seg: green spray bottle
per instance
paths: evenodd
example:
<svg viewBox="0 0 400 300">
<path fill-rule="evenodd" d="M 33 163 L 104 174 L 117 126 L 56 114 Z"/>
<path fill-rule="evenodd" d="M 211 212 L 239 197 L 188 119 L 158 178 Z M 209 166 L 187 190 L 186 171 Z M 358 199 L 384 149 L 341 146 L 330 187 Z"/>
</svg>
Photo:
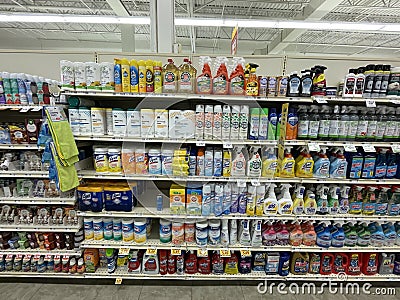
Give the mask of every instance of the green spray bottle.
<svg viewBox="0 0 400 300">
<path fill-rule="evenodd" d="M 371 232 L 369 230 L 366 222 L 360 222 L 357 227 L 356 225 L 356 230 L 358 237 L 357 241 L 357 245 L 361 247 L 366 247 L 370 245 Z"/>
<path fill-rule="evenodd" d="M 371 187 L 368 187 L 363 198 L 363 206 L 362 213 L 366 215 L 371 215 L 375 214 L 376 208 L 376 194 L 377 187 L 369 186 Z"/>
<path fill-rule="evenodd" d="M 317 210 L 317 214 L 327 214 L 328 212 L 328 198 L 329 188 L 328 186 L 324 186 L 321 184 L 317 186 L 316 194 Z"/>
<path fill-rule="evenodd" d="M 345 246 L 348 247 L 352 247 L 356 246 L 358 238 L 357 231 L 356 233 L 355 221 L 348 221 L 346 225 L 345 223 L 343 226 L 343 228 L 345 235 Z"/>
<path fill-rule="evenodd" d="M 331 214 L 335 215 L 339 213 L 339 199 L 340 187 L 335 185 L 331 185 L 329 189 L 328 206 L 328 213 Z"/>
</svg>

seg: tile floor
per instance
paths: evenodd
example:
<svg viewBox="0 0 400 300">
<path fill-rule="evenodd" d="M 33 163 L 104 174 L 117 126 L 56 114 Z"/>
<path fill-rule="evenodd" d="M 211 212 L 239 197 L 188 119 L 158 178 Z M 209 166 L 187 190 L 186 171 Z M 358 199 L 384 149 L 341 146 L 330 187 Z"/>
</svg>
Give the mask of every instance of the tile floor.
<svg viewBox="0 0 400 300">
<path fill-rule="evenodd" d="M 55 280 L 50 283 L 45 283 L 37 278 L 30 283 L 26 281 L 0 278 L 0 300 L 7 300 L 100 300 L 104 299 L 111 300 L 156 300 L 160 299 L 165 300 L 199 300 L 204 299 L 211 300 L 215 299 L 222 300 L 226 299 L 233 300 L 239 299 L 250 300 L 268 299 L 269 300 L 279 299 L 300 300 L 356 300 L 361 296 L 363 299 L 374 300 L 382 299 L 383 296 L 373 295 L 363 296 L 358 295 L 331 294 L 326 290 L 322 295 L 314 295 L 309 293 L 293 295 L 292 294 L 280 295 L 275 288 L 272 295 L 268 293 L 264 295 L 259 294 L 257 290 L 257 282 L 217 281 L 193 281 L 188 282 L 174 281 L 159 281 L 153 280 L 139 281 L 126 281 L 121 285 L 115 285 L 110 281 L 104 280 L 82 281 L 71 281 L 69 284 L 64 281 Z M 400 299 L 400 284 L 378 284 L 376 282 L 370 290 L 373 294 L 375 287 L 396 287 L 396 295 L 389 296 L 385 295 L 385 300 L 393 300 Z"/>
</svg>

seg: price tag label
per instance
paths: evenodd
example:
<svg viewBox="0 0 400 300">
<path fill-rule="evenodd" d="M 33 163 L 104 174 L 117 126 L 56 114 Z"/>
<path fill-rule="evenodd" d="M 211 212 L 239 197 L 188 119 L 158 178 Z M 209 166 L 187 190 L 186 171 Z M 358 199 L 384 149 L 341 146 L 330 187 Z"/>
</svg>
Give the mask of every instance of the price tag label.
<svg viewBox="0 0 400 300">
<path fill-rule="evenodd" d="M 375 147 L 371 145 L 364 145 L 362 146 L 364 151 L 365 152 L 376 152 Z"/>
<path fill-rule="evenodd" d="M 394 104 L 400 104 L 400 100 L 391 100 L 390 102 Z"/>
<path fill-rule="evenodd" d="M 117 277 L 115 280 L 115 285 L 121 285 L 122 283 L 122 278 L 121 277 Z"/>
<path fill-rule="evenodd" d="M 260 181 L 257 179 L 252 179 L 251 181 L 251 185 L 254 186 L 260 186 Z"/>
<path fill-rule="evenodd" d="M 230 257 L 231 255 L 231 254 L 230 250 L 226 249 L 221 249 L 219 252 L 221 257 Z"/>
<path fill-rule="evenodd" d="M 400 144 L 394 144 L 396 145 L 391 145 L 392 151 L 395 153 L 400 153 Z"/>
<path fill-rule="evenodd" d="M 369 100 L 366 100 L 366 107 L 370 107 L 374 108 L 376 107 L 376 103 L 375 100 L 371 99 L 367 99 Z"/>
<path fill-rule="evenodd" d="M 223 148 L 232 149 L 233 148 L 233 144 L 232 143 L 228 143 L 224 142 L 223 144 Z"/>
<path fill-rule="evenodd" d="M 119 255 L 128 255 L 130 250 L 129 248 L 120 248 L 119 251 Z"/>
<path fill-rule="evenodd" d="M 251 251 L 249 250 L 240 250 L 240 253 L 242 257 L 251 257 Z"/>
<path fill-rule="evenodd" d="M 321 104 L 325 104 L 329 102 L 324 98 L 322 97 L 315 97 L 314 99 L 317 103 Z"/>
<path fill-rule="evenodd" d="M 20 112 L 24 113 L 22 112 L 28 112 L 30 108 L 31 107 L 22 107 L 20 110 Z"/>
<path fill-rule="evenodd" d="M 242 180 L 237 180 L 237 186 L 239 187 L 243 187 L 241 188 L 246 187 L 246 181 Z"/>
<path fill-rule="evenodd" d="M 199 141 L 197 141 L 196 144 L 196 146 L 200 147 L 204 147 L 205 146 L 205 142 Z"/>
<path fill-rule="evenodd" d="M 357 152 L 357 151 L 356 147 L 352 144 L 344 144 L 344 150 L 347 152 Z"/>
<path fill-rule="evenodd" d="M 32 109 L 33 113 L 34 111 L 38 111 L 42 110 L 42 106 L 36 106 L 38 107 L 33 107 Z"/>
<path fill-rule="evenodd" d="M 156 255 L 157 253 L 157 249 L 147 249 L 146 252 L 147 255 Z"/>
<path fill-rule="evenodd" d="M 206 257 L 208 256 L 208 252 L 207 249 L 198 249 L 197 252 L 197 257 Z"/>
<path fill-rule="evenodd" d="M 181 255 L 181 249 L 171 249 L 171 255 L 176 256 L 177 256 Z"/>
<path fill-rule="evenodd" d="M 319 144 L 315 143 L 308 143 L 308 147 L 309 151 L 315 151 L 319 152 L 320 151 L 320 147 Z"/>
</svg>

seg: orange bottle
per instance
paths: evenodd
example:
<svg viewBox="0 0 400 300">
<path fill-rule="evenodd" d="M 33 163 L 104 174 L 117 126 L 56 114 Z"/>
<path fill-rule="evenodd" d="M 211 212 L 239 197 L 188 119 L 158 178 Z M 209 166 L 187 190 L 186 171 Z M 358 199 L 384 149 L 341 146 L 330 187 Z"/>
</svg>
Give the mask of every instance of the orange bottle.
<svg viewBox="0 0 400 300">
<path fill-rule="evenodd" d="M 212 92 L 212 77 L 210 65 L 211 61 L 211 58 L 207 56 L 201 56 L 199 65 L 203 65 L 202 71 L 200 75 L 196 77 L 196 93 L 199 94 L 211 94 Z"/>
<path fill-rule="evenodd" d="M 234 95 L 244 95 L 245 91 L 245 78 L 243 66 L 244 60 L 243 58 L 234 58 L 234 64 L 236 64 L 235 68 L 232 72 L 230 76 L 229 83 L 229 94 Z"/>
<path fill-rule="evenodd" d="M 222 57 L 218 57 L 216 58 L 217 62 L 217 66 L 219 62 L 219 66 L 215 76 L 213 78 L 213 94 L 217 94 L 224 95 L 228 94 L 229 84 L 229 77 L 226 65 L 227 59 L 228 58 Z"/>
</svg>

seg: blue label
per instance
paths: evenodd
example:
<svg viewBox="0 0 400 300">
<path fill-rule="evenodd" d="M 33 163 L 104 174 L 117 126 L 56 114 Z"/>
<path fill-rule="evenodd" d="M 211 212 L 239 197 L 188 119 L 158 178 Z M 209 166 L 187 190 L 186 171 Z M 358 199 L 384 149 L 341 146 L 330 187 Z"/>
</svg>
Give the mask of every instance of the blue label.
<svg viewBox="0 0 400 300">
<path fill-rule="evenodd" d="M 375 161 L 376 159 L 374 158 L 366 157 L 364 161 L 362 176 L 364 178 L 374 178 Z"/>
<path fill-rule="evenodd" d="M 382 178 L 386 176 L 386 170 L 387 170 L 386 166 L 377 166 L 375 170 L 375 178 Z"/>
<path fill-rule="evenodd" d="M 360 157 L 356 157 L 352 159 L 352 162 L 350 170 L 350 178 L 354 178 L 356 179 L 360 178 L 362 169 L 363 160 L 364 159 Z"/>
<path fill-rule="evenodd" d="M 375 213 L 378 215 L 386 215 L 388 210 L 388 203 L 377 203 L 376 206 Z"/>
</svg>

